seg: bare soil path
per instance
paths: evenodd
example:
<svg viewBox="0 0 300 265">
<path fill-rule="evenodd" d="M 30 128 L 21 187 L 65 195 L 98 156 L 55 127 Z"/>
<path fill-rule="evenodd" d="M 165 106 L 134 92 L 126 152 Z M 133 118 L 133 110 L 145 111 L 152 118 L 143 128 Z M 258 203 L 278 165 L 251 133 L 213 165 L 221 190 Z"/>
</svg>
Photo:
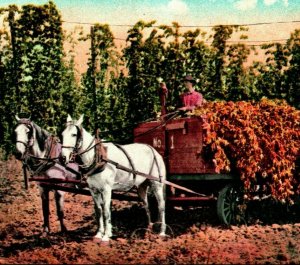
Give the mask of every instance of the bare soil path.
<svg viewBox="0 0 300 265">
<path fill-rule="evenodd" d="M 12 160 L 0 162 L 0 264 L 89 264 L 93 263 L 126 264 L 229 264 L 300 264 L 300 210 L 298 204 L 290 208 L 270 202 L 253 202 L 249 207 L 250 224 L 246 225 L 226 227 L 222 226 L 218 220 L 214 208 L 202 207 L 187 209 L 178 208 L 167 212 L 168 238 L 161 239 L 154 232 L 150 232 L 145 229 L 145 214 L 140 204 L 135 202 L 127 202 L 113 201 L 113 208 L 112 217 L 114 237 L 108 245 L 99 244 L 92 241 L 96 226 L 93 215 L 93 203 L 90 196 L 66 194 L 65 210 L 66 224 L 69 232 L 64 235 L 59 233 L 59 225 L 55 212 L 53 193 L 51 197 L 51 232 L 47 237 L 42 237 L 42 218 L 40 198 L 36 183 L 31 183 L 28 192 L 24 188 L 20 161 Z"/>
</svg>

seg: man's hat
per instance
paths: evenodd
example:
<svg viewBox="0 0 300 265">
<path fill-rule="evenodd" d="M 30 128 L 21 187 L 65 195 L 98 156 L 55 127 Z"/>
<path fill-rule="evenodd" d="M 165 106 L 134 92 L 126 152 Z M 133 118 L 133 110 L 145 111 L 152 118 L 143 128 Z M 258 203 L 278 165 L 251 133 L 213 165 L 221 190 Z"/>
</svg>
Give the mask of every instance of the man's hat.
<svg viewBox="0 0 300 265">
<path fill-rule="evenodd" d="M 196 80 L 190 75 L 188 75 L 184 77 L 183 81 L 187 81 L 192 83 L 195 84 L 196 84 Z"/>
</svg>

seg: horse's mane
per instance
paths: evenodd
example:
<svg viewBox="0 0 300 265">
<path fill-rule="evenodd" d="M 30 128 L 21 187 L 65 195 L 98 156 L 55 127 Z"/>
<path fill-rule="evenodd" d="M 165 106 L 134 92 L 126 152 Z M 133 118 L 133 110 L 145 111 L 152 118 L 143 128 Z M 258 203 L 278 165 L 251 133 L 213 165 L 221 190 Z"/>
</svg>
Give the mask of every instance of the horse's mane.
<svg viewBox="0 0 300 265">
<path fill-rule="evenodd" d="M 32 123 L 35 130 L 36 136 L 36 140 L 41 151 L 44 151 L 46 145 L 45 144 L 46 139 L 50 136 L 50 133 L 33 122 Z"/>
</svg>

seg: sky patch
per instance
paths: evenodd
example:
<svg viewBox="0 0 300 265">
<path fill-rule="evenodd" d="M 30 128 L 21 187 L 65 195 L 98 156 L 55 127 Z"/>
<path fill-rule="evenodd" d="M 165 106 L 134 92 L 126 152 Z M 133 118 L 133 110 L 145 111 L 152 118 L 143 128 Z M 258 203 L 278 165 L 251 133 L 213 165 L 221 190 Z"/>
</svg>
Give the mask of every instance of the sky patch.
<svg viewBox="0 0 300 265">
<path fill-rule="evenodd" d="M 252 10 L 256 8 L 258 4 L 259 0 L 238 0 L 233 3 L 234 8 L 238 10 L 244 11 L 248 10 Z M 282 6 L 288 7 L 289 3 L 288 4 L 288 0 L 262 0 L 263 3 L 265 7 L 268 7 L 280 2 L 284 5 Z"/>
<path fill-rule="evenodd" d="M 186 15 L 188 12 L 188 7 L 186 3 L 182 0 L 172 0 L 168 2 L 167 7 L 174 15 Z"/>
</svg>

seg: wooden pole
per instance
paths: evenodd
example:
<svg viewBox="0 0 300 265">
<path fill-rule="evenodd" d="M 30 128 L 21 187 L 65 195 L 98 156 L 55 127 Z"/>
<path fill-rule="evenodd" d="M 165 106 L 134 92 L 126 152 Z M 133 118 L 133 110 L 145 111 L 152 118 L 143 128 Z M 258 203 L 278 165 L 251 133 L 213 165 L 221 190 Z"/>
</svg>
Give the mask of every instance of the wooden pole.
<svg viewBox="0 0 300 265">
<path fill-rule="evenodd" d="M 17 102 L 21 101 L 20 100 L 19 86 L 18 81 L 19 83 L 18 77 L 19 79 L 18 68 L 18 59 L 16 43 L 15 24 L 15 10 L 14 10 L 11 8 L 10 7 L 8 17 L 10 29 L 11 37 L 12 52 L 13 56 L 12 61 L 13 75 L 12 75 L 14 86 L 15 84 L 15 93 Z M 21 109 L 16 110 L 19 112 L 20 110 Z"/>
<path fill-rule="evenodd" d="M 168 91 L 166 87 L 165 83 L 160 83 L 159 95 L 161 107 L 161 117 L 162 115 L 163 119 L 165 119 L 165 115 L 167 111 L 166 110 L 166 100 Z"/>
<path fill-rule="evenodd" d="M 91 26 L 91 32 L 90 30 L 91 36 L 91 64 L 92 62 L 91 69 L 92 84 L 93 96 L 93 105 L 92 110 L 94 114 L 94 132 L 96 132 L 97 128 L 97 122 L 96 124 L 97 116 L 97 100 L 96 75 L 95 77 L 96 69 L 96 55 L 94 39 L 94 26 Z"/>
</svg>

